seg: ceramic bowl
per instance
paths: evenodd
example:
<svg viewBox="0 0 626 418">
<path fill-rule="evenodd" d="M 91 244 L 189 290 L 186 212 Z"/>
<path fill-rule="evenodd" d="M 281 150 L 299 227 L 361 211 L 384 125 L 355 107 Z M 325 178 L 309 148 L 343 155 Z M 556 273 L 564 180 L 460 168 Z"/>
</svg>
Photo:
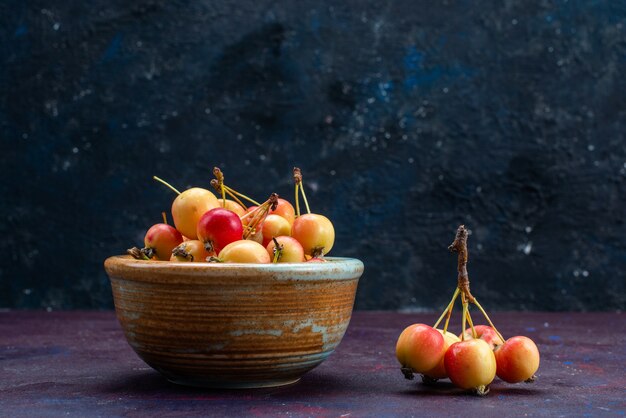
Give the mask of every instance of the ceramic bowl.
<svg viewBox="0 0 626 418">
<path fill-rule="evenodd" d="M 105 268 L 111 280 L 116 313 L 129 344 L 144 361 L 173 382 L 186 385 L 221 388 L 244 388 L 277 386 L 296 382 L 305 373 L 318 365 L 333 352 L 342 339 L 350 320 L 358 282 L 364 268 L 361 260 L 329 257 L 326 263 L 245 264 L 185 263 L 136 260 L 128 256 L 114 256 L 105 260 Z"/>
</svg>

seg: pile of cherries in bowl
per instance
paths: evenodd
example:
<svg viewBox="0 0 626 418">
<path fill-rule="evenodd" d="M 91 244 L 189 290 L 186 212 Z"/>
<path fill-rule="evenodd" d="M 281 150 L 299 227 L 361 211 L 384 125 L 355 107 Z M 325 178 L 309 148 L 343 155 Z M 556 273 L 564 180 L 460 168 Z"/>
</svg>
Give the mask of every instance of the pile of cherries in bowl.
<svg viewBox="0 0 626 418">
<path fill-rule="evenodd" d="M 174 226 L 167 224 L 167 216 L 163 212 L 163 222 L 151 226 L 145 234 L 143 248 L 132 247 L 127 252 L 137 259 L 160 261 L 192 262 L 251 263 L 281 263 L 324 262 L 324 256 L 333 248 L 335 233 L 332 222 L 323 215 L 311 213 L 305 193 L 300 169 L 294 167 L 295 197 L 296 207 L 273 192 L 264 203 L 260 203 L 225 185 L 223 174 L 219 168 L 214 168 L 213 172 L 216 178 L 210 182 L 220 197 L 207 189 L 194 187 L 181 192 L 160 178 L 153 177 L 178 194 L 172 203 L 171 210 Z M 307 213 L 300 214 L 300 194 L 304 199 Z"/>
</svg>

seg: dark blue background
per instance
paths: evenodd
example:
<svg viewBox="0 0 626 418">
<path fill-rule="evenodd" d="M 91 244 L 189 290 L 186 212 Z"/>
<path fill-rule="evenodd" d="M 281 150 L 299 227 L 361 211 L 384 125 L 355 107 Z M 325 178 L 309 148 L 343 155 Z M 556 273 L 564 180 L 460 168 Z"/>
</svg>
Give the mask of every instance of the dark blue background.
<svg viewBox="0 0 626 418">
<path fill-rule="evenodd" d="M 455 258 L 445 250 L 461 221 L 471 229 L 469 270 L 474 293 L 489 309 L 596 310 L 625 308 L 626 232 L 626 193 L 626 3 L 618 1 L 284 1 L 117 1 L 4 1 L 0 7 L 0 163 L 0 308 L 111 308 L 110 286 L 102 267 L 103 259 L 142 242 L 143 233 L 170 205 L 173 195 L 150 179 L 156 173 L 181 188 L 191 185 L 208 186 L 214 164 L 223 168 L 229 184 L 260 199 L 274 191 L 291 199 L 291 167 L 303 167 L 312 208 L 334 220 L 338 238 L 331 254 L 361 258 L 367 264 L 355 306 L 365 309 L 431 309 L 443 306 L 456 284 Z"/>
</svg>

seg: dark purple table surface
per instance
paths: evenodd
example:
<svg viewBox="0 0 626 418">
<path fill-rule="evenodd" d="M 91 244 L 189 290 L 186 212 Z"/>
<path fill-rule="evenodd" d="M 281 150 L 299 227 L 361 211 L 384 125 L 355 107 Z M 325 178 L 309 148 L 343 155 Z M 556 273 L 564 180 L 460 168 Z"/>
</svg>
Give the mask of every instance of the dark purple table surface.
<svg viewBox="0 0 626 418">
<path fill-rule="evenodd" d="M 0 312 L 0 417 L 88 416 L 123 417 L 166 416 L 178 417 L 199 416 L 266 416 L 375 417 L 398 416 L 623 416 L 626 409 L 626 323 L 623 313 L 493 313 L 493 320 L 505 336 L 526 335 L 534 339 L 542 354 L 537 383 L 511 385 L 495 379 L 488 397 L 481 398 L 464 393 L 446 381 L 435 387 L 425 386 L 418 380 L 408 381 L 403 378 L 395 358 L 394 347 L 397 336 L 405 326 L 417 322 L 433 323 L 435 314 L 402 314 L 382 312 L 356 312 L 342 343 L 331 357 L 319 367 L 305 375 L 299 383 L 287 387 L 251 390 L 213 390 L 182 387 L 170 383 L 142 362 L 127 344 L 113 312 Z"/>
</svg>

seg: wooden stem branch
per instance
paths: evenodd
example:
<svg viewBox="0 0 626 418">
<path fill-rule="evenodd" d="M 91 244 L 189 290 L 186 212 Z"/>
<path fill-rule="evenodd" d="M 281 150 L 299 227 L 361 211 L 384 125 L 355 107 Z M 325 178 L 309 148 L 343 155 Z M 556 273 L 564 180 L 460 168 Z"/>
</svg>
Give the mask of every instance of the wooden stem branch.
<svg viewBox="0 0 626 418">
<path fill-rule="evenodd" d="M 496 328 L 483 308 L 475 297 L 470 293 L 470 283 L 467 270 L 468 254 L 467 244 L 468 232 L 464 225 L 460 225 L 457 230 L 456 236 L 454 242 L 447 248 L 452 252 L 458 253 L 458 288 L 461 292 L 467 302 L 476 305 L 487 320 L 489 324 L 503 341 L 505 341 L 501 333 Z M 471 325 L 471 320 L 469 317 L 469 311 L 463 312 L 463 333 L 465 333 L 465 319 L 469 319 L 470 323 Z M 475 331 L 473 328 L 472 332 L 475 336 Z"/>
<path fill-rule="evenodd" d="M 467 269 L 468 255 L 467 242 L 468 232 L 464 225 L 460 225 L 457 230 L 456 236 L 454 242 L 448 247 L 449 251 L 458 253 L 458 287 L 470 303 L 474 303 L 475 298 L 473 296 L 470 291 L 470 283 Z"/>
</svg>

